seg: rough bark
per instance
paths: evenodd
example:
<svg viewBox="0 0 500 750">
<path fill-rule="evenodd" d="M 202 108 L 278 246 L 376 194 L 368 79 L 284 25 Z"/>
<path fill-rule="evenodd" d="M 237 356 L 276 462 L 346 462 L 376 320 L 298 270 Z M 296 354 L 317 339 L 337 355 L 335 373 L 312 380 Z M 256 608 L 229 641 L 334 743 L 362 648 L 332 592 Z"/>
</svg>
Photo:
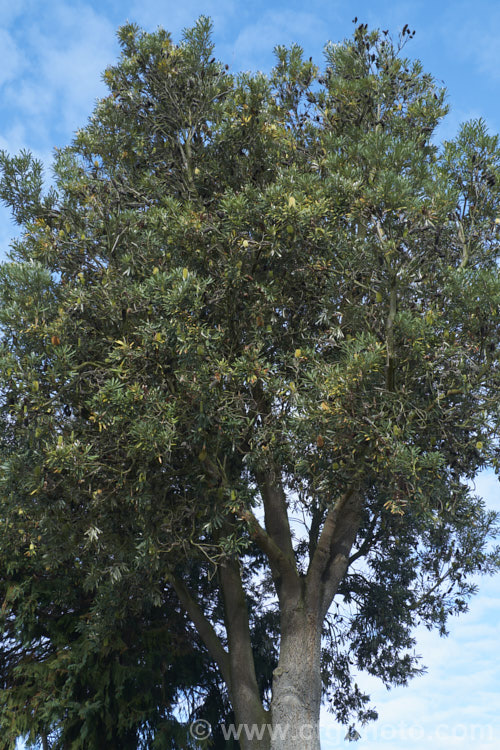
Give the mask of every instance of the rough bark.
<svg viewBox="0 0 500 750">
<path fill-rule="evenodd" d="M 272 719 L 271 750 L 320 750 L 319 725 L 321 698 L 320 650 L 321 646 L 321 624 L 316 614 L 307 611 L 306 606 L 302 604 L 282 614 L 282 632 L 279 663 L 273 675 L 273 696 L 271 708 Z"/>
</svg>

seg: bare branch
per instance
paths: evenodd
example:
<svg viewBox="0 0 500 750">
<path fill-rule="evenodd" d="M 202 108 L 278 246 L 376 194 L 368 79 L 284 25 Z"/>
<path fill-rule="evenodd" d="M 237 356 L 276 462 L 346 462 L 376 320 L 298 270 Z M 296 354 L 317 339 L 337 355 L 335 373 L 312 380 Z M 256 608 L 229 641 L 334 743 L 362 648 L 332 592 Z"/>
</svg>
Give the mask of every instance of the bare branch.
<svg viewBox="0 0 500 750">
<path fill-rule="evenodd" d="M 265 516 L 265 524 L 266 530 L 270 537 L 282 552 L 286 556 L 292 561 L 295 568 L 295 558 L 293 549 L 291 532 L 288 515 L 286 497 L 284 490 L 281 483 L 281 478 L 275 470 L 269 470 L 265 472 L 257 472 L 256 477 L 263 501 Z"/>
<path fill-rule="evenodd" d="M 250 632 L 249 617 L 245 593 L 242 582 L 238 560 L 228 559 L 219 568 L 218 572 L 224 603 L 224 607 L 229 656 L 229 666 L 232 688 L 232 700 L 235 711 L 245 712 L 251 722 L 257 722 L 262 721 L 264 712 L 257 681 Z"/>
<path fill-rule="evenodd" d="M 313 583 L 318 583 L 326 568 L 330 554 L 331 543 L 335 532 L 339 516 L 345 506 L 354 493 L 354 488 L 350 488 L 344 495 L 340 497 L 332 508 L 328 512 L 317 544 L 307 572 L 307 581 Z"/>
<path fill-rule="evenodd" d="M 278 596 L 294 596 L 298 594 L 300 587 L 300 578 L 297 570 L 287 509 L 286 496 L 281 483 L 281 478 L 276 471 L 256 472 L 256 477 L 264 504 L 265 525 L 266 535 L 273 544 L 268 546 L 269 552 L 280 550 L 279 565 L 276 557 L 269 557 L 272 572 Z M 260 539 L 264 543 L 264 536 Z"/>
<path fill-rule="evenodd" d="M 175 591 L 183 608 L 191 619 L 195 626 L 200 637 L 214 660 L 217 664 L 230 693 L 232 690 L 229 657 L 213 627 L 192 595 L 182 580 L 176 576 L 171 575 L 168 579 Z"/>
<path fill-rule="evenodd" d="M 348 563 L 349 566 L 357 560 L 366 554 L 371 548 L 374 542 L 380 538 L 380 529 L 378 534 L 373 534 L 380 516 L 379 515 L 375 515 L 366 534 L 365 538 L 357 552 L 350 556 Z"/>
<path fill-rule="evenodd" d="M 262 551 L 266 554 L 270 563 L 274 578 L 274 568 L 277 576 L 296 575 L 297 573 L 296 569 L 289 557 L 287 557 L 261 525 L 253 513 L 249 510 L 244 510 L 239 517 L 247 523 L 249 531 L 251 537 Z"/>
<path fill-rule="evenodd" d="M 328 513 L 315 551 L 306 576 L 306 596 L 309 606 L 320 611 L 321 616 L 325 615 L 335 594 L 339 584 L 349 564 L 349 554 L 355 540 L 361 518 L 362 499 L 357 487 L 353 486 L 342 496 Z"/>
</svg>

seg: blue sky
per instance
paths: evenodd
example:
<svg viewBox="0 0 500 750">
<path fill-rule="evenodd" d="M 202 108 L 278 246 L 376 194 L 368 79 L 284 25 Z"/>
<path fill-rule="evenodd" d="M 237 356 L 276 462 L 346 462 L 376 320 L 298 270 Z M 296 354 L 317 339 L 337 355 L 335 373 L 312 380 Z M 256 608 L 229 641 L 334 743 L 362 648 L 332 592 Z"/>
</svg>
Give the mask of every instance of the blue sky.
<svg viewBox="0 0 500 750">
<path fill-rule="evenodd" d="M 67 144 L 78 127 L 84 125 L 96 99 L 105 92 L 100 73 L 117 57 L 116 28 L 129 19 L 151 31 L 160 24 L 173 33 L 174 39 L 202 13 L 213 17 L 217 56 L 234 70 L 251 69 L 269 70 L 273 63 L 272 48 L 279 43 L 297 42 L 320 63 L 323 47 L 328 40 L 339 41 L 352 33 L 354 15 L 361 21 L 397 33 L 407 22 L 417 34 L 407 48 L 408 55 L 422 59 L 425 69 L 446 85 L 451 112 L 439 132 L 440 138 L 452 137 L 461 121 L 481 115 L 493 132 L 500 131 L 500 47 L 498 37 L 500 6 L 494 0 L 397 2 L 328 0 L 251 2 L 182 0 L 107 0 L 80 2 L 65 0 L 0 0 L 0 147 L 12 153 L 27 147 L 43 160 L 49 173 L 53 147 Z M 373 679 L 361 679 L 361 684 L 371 691 L 380 713 L 379 723 L 365 729 L 358 747 L 367 750 L 406 746 L 410 750 L 452 750 L 472 747 L 476 750 L 493 750 L 500 747 L 500 718 L 494 708 L 500 706 L 500 658 L 498 646 L 498 624 L 500 620 L 500 577 L 480 581 L 480 594 L 475 598 L 467 615 L 451 623 L 449 639 L 425 631 L 419 634 L 419 648 L 429 672 L 406 687 L 388 692 Z M 323 750 L 346 747 L 342 732 L 327 714 L 323 716 Z M 498 483 L 490 473 L 479 477 L 476 490 L 500 511 Z M 0 208 L 0 258 L 15 230 L 6 208 Z"/>
</svg>

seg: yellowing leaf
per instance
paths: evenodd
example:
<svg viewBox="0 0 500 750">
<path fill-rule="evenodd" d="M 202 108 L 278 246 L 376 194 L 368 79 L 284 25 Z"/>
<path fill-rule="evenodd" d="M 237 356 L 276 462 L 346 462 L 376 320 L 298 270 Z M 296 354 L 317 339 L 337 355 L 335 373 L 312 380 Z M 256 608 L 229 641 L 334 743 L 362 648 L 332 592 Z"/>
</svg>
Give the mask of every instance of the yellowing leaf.
<svg viewBox="0 0 500 750">
<path fill-rule="evenodd" d="M 382 293 L 378 291 L 376 294 L 376 302 L 378 303 L 382 302 L 383 298 Z"/>
<path fill-rule="evenodd" d="M 301 350 L 302 349 L 296 349 L 294 354 L 295 358 L 300 358 L 302 353 Z"/>
<path fill-rule="evenodd" d="M 483 444 L 482 441 L 477 441 L 476 444 L 476 448 L 478 451 L 482 449 L 483 448 Z"/>
<path fill-rule="evenodd" d="M 244 248 L 248 248 L 249 244 L 248 240 L 244 240 L 242 243 L 242 245 Z"/>
<path fill-rule="evenodd" d="M 155 266 L 153 269 L 153 275 L 155 275 L 159 273 L 159 268 Z"/>
<path fill-rule="evenodd" d="M 329 405 L 325 402 L 323 401 L 320 406 L 321 410 L 326 411 L 330 410 L 329 409 Z"/>
<path fill-rule="evenodd" d="M 183 275 L 183 279 L 186 280 L 188 278 L 189 272 L 187 268 L 183 268 L 182 275 Z"/>
<path fill-rule="evenodd" d="M 296 206 L 296 199 L 292 196 L 290 196 L 288 200 L 288 204 L 289 208 L 295 208 Z"/>
</svg>

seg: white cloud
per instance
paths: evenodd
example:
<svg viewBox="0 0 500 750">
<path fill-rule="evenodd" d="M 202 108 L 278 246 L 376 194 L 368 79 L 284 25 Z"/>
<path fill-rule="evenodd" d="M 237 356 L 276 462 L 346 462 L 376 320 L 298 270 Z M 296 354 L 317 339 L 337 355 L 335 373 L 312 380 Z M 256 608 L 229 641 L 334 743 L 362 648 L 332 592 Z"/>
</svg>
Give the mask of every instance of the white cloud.
<svg viewBox="0 0 500 750">
<path fill-rule="evenodd" d="M 2 103 L 4 126 L 11 130 L 24 128 L 28 144 L 33 147 L 47 150 L 52 147 L 55 133 L 60 146 L 69 141 L 74 130 L 85 123 L 97 97 L 106 91 L 100 79 L 104 68 L 116 58 L 117 50 L 114 26 L 105 15 L 100 15 L 89 5 L 82 3 L 71 4 L 61 1 L 38 7 L 32 16 L 27 13 L 22 25 L 13 25 L 10 35 L 5 30 L 0 33 L 0 44 L 10 47 L 9 63 L 3 66 L 0 80 L 9 80 L 3 90 Z M 22 40 L 23 55 L 15 44 L 16 35 Z"/>
<path fill-rule="evenodd" d="M 379 712 L 379 721 L 361 729 L 363 750 L 384 750 L 388 747 L 406 747 L 415 750 L 423 750 L 431 745 L 434 750 L 465 750 L 471 746 L 478 750 L 491 750 L 500 746 L 500 722 L 496 708 L 500 686 L 498 663 L 498 622 L 500 618 L 500 598 L 498 594 L 498 579 L 484 579 L 481 593 L 472 600 L 469 613 L 449 621 L 450 636 L 444 639 L 422 627 L 417 632 L 417 652 L 421 654 L 428 670 L 424 676 L 415 678 L 407 687 L 395 688 L 388 693 L 378 679 L 360 674 L 358 682 L 361 688 L 369 693 Z M 327 711 L 322 713 L 322 725 L 324 729 L 324 750 L 333 750 L 345 745 L 338 741 L 341 730 Z"/>
<path fill-rule="evenodd" d="M 2 86 L 8 81 L 17 76 L 24 67 L 25 63 L 23 55 L 9 32 L 4 29 L 0 29 L 0 51 L 2 58 L 2 64 L 0 67 L 0 86 Z"/>
<path fill-rule="evenodd" d="M 29 0 L 16 0 L 15 2 L 12 0 L 0 0 L 0 17 L 2 21 L 2 25 L 6 26 L 10 25 L 13 21 L 24 13 L 29 5 L 30 5 Z"/>
<path fill-rule="evenodd" d="M 45 24 L 45 28 L 32 29 L 30 36 L 30 43 L 38 59 L 38 70 L 32 82 L 33 96 L 41 95 L 43 111 L 49 116 L 48 107 L 51 106 L 60 119 L 60 127 L 73 130 L 85 121 L 96 97 L 105 92 L 100 78 L 104 68 L 116 58 L 115 29 L 108 19 L 99 15 L 91 7 L 81 4 L 70 6 L 61 3 L 54 11 L 51 19 L 54 24 L 54 31 Z M 47 96 L 44 91 L 50 92 Z"/>
<path fill-rule="evenodd" d="M 322 49 L 328 38 L 329 28 L 319 14 L 303 11 L 282 10 L 278 11 L 268 11 L 245 26 L 233 43 L 232 56 L 237 67 L 242 70 L 255 69 L 262 69 L 264 62 L 273 64 L 272 51 L 277 44 L 289 45 L 294 42 L 300 42 L 308 55 L 318 48 Z"/>
<path fill-rule="evenodd" d="M 151 31 L 160 26 L 171 32 L 177 40 L 181 31 L 194 25 L 199 16 L 203 15 L 208 16 L 213 20 L 216 33 L 220 36 L 234 18 L 248 10 L 248 7 L 238 7 L 239 3 L 232 0 L 221 0 L 217 2 L 203 2 L 203 0 L 187 0 L 183 2 L 168 3 L 155 1 L 145 2 L 134 0 L 129 6 L 127 11 L 129 20 L 134 21 Z"/>
<path fill-rule="evenodd" d="M 498 44 L 498 26 L 500 22 L 500 10 L 490 1 L 478 0 L 474 4 L 462 1 L 449 7 L 443 17 L 443 24 L 448 32 L 442 39 L 445 44 L 454 54 L 459 59 L 472 62 L 481 73 L 496 81 L 500 80 L 500 48 Z"/>
</svg>

